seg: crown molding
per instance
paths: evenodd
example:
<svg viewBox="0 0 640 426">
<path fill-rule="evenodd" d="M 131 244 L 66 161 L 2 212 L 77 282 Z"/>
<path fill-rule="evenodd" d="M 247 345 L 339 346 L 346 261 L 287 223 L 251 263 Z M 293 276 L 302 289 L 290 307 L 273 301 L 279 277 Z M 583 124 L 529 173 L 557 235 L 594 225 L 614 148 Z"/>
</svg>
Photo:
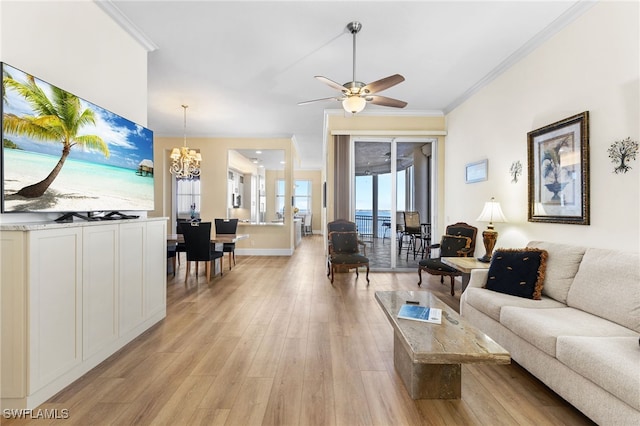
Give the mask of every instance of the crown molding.
<svg viewBox="0 0 640 426">
<path fill-rule="evenodd" d="M 95 3 L 135 40 L 148 52 L 156 51 L 159 47 L 131 21 L 113 4 L 111 0 L 94 0 Z"/>
<path fill-rule="evenodd" d="M 468 99 L 503 73 L 532 52 L 596 4 L 599 0 L 580 0 L 552 22 L 545 28 L 533 37 L 480 80 L 451 103 L 444 108 L 444 113 L 448 114 L 463 103 Z"/>
</svg>

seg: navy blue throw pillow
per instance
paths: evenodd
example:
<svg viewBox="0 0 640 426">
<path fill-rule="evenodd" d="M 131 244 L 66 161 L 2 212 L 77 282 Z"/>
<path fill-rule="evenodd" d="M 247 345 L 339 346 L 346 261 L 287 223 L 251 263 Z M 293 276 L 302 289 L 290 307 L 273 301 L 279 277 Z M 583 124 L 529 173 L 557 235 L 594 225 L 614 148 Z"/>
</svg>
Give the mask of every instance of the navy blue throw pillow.
<svg viewBox="0 0 640 426">
<path fill-rule="evenodd" d="M 487 282 L 485 288 L 495 291 L 515 296 L 537 300 L 541 300 L 541 294 L 543 286 L 547 255 L 545 250 L 530 248 L 524 249 L 500 249 L 494 252 L 489 269 Z"/>
</svg>

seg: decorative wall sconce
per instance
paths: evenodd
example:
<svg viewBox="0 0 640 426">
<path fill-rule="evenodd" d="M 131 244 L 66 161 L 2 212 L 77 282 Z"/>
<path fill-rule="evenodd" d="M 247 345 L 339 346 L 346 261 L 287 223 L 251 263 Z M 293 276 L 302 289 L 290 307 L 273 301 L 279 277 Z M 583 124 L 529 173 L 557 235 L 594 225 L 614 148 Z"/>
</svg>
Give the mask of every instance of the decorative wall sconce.
<svg viewBox="0 0 640 426">
<path fill-rule="evenodd" d="M 512 162 L 510 169 L 510 172 L 509 172 L 512 177 L 511 183 L 516 183 L 518 182 L 518 178 L 521 176 L 522 172 L 522 166 L 521 162 L 519 160 Z"/>
<path fill-rule="evenodd" d="M 608 155 L 612 162 L 617 165 L 614 169 L 614 173 L 618 174 L 627 172 L 632 168 L 625 162 L 635 160 L 639 149 L 639 145 L 637 141 L 632 141 L 630 137 L 627 137 L 626 139 L 614 142 L 608 149 Z"/>
</svg>

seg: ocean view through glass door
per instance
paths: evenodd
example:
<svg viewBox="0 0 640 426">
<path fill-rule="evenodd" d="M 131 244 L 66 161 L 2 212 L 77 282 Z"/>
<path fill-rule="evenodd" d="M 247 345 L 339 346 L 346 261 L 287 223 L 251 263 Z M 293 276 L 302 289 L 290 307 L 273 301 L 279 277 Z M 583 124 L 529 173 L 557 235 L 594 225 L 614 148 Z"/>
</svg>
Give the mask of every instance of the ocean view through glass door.
<svg viewBox="0 0 640 426">
<path fill-rule="evenodd" d="M 414 232 L 408 233 L 403 232 L 404 220 L 404 212 L 417 211 L 424 224 L 424 229 L 428 229 L 429 212 L 422 205 L 429 191 L 430 180 L 423 171 L 430 160 L 423 149 L 425 141 L 397 142 L 393 140 L 370 140 L 355 140 L 353 145 L 354 161 L 354 217 L 360 237 L 367 246 L 367 255 L 372 269 L 415 269 L 425 253 L 424 247 L 427 240 Z"/>
</svg>

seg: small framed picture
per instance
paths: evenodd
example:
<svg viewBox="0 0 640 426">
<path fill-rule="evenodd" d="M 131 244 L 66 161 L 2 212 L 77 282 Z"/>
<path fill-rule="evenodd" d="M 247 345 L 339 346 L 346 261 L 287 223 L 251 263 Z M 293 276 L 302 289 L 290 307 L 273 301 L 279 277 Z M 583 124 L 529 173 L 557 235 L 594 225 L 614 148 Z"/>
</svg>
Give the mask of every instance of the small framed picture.
<svg viewBox="0 0 640 426">
<path fill-rule="evenodd" d="M 488 160 L 484 159 L 476 162 L 466 164 L 465 169 L 465 183 L 473 183 L 487 180 L 488 174 Z"/>
</svg>

